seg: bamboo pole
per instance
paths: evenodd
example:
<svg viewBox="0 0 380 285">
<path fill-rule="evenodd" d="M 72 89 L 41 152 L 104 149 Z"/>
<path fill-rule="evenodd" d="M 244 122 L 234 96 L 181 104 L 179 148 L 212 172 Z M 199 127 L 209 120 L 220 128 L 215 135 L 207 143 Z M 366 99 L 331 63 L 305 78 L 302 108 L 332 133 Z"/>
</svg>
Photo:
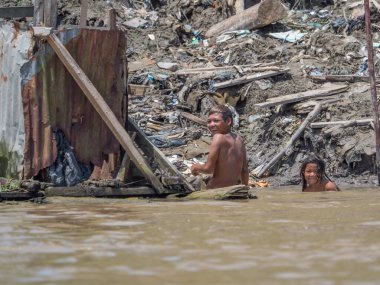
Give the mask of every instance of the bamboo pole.
<svg viewBox="0 0 380 285">
<path fill-rule="evenodd" d="M 380 186 L 380 129 L 379 122 L 378 105 L 376 89 L 376 79 L 374 70 L 373 55 L 373 47 L 372 40 L 371 25 L 369 5 L 369 0 L 364 0 L 365 18 L 365 27 L 367 44 L 368 56 L 368 71 L 370 79 L 370 85 L 372 104 L 375 131 L 376 143 L 376 167 L 378 179 L 378 186 Z"/>
</svg>

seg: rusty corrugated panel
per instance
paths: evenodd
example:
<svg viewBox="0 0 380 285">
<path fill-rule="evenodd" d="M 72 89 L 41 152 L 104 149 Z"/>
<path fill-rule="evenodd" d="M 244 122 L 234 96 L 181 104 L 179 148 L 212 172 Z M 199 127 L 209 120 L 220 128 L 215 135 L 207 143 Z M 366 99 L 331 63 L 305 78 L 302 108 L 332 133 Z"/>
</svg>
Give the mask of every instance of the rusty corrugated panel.
<svg viewBox="0 0 380 285">
<path fill-rule="evenodd" d="M 23 113 L 21 93 L 21 82 L 20 69 L 23 64 L 29 60 L 33 45 L 32 34 L 22 27 L 20 23 L 16 23 L 4 21 L 0 21 L 0 177 L 12 177 L 16 178 L 22 173 L 22 167 L 24 144 L 25 138 Z"/>
<path fill-rule="evenodd" d="M 34 177 L 40 170 L 47 167 L 53 163 L 56 157 L 55 143 L 52 133 L 55 127 L 62 129 L 74 149 L 76 158 L 83 163 L 92 163 L 100 167 L 108 153 L 119 153 L 119 144 L 58 58 L 47 44 L 41 44 L 34 58 L 22 68 L 23 86 L 22 95 L 24 108 L 25 128 L 24 178 Z M 120 121 L 123 121 L 122 109 L 125 92 L 123 77 L 123 60 L 125 48 L 125 36 L 121 31 L 115 31 L 73 28 L 60 31 L 58 36 L 98 90 Z"/>
</svg>

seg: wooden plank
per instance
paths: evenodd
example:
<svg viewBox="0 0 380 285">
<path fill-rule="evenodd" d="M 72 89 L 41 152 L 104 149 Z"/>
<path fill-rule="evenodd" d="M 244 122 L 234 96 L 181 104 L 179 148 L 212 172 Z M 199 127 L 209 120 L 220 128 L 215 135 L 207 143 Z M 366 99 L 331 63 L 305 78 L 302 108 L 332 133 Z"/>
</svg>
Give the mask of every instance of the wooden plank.
<svg viewBox="0 0 380 285">
<path fill-rule="evenodd" d="M 149 187 L 136 187 L 124 188 L 102 187 L 78 186 L 71 187 L 49 187 L 45 189 L 45 196 L 48 197 L 60 196 L 63 197 L 99 197 L 118 198 L 139 197 L 144 196 L 148 197 L 157 196 L 157 194 L 155 190 Z"/>
<path fill-rule="evenodd" d="M 57 0 L 44 0 L 44 25 L 47 27 L 51 27 L 55 28 L 57 25 L 58 5 Z"/>
<path fill-rule="evenodd" d="M 196 116 L 190 113 L 186 112 L 184 112 L 180 111 L 179 114 L 185 118 L 201 125 L 206 126 L 207 126 L 207 121 Z"/>
<path fill-rule="evenodd" d="M 182 173 L 177 170 L 177 168 L 170 163 L 165 156 L 147 137 L 131 118 L 128 118 L 128 130 L 132 132 L 136 132 L 136 140 L 135 138 L 136 143 L 150 159 L 152 159 L 157 163 L 159 168 L 164 175 L 163 176 L 175 177 L 176 176 L 181 179 L 181 184 L 178 184 L 177 187 L 181 188 L 182 191 L 187 193 L 195 191 L 191 184 L 186 180 Z"/>
<path fill-rule="evenodd" d="M 32 6 L 28 7 L 12 7 L 0 8 L 0 18 L 16 18 L 33 17 L 34 15 L 34 7 Z"/>
<path fill-rule="evenodd" d="M 55 34 L 52 34 L 47 37 L 47 41 L 56 53 L 85 95 L 99 114 L 119 142 L 128 154 L 136 166 L 144 176 L 152 185 L 159 194 L 164 192 L 163 186 L 154 174 L 149 165 L 134 145 L 133 142 L 108 105 L 92 83 Z"/>
<path fill-rule="evenodd" d="M 313 128 L 321 128 L 334 126 L 339 125 L 345 125 L 349 124 L 360 125 L 367 125 L 374 121 L 372 120 L 374 119 L 357 119 L 353 120 L 345 120 L 339 121 L 321 122 L 317 122 L 311 123 L 310 127 Z"/>
<path fill-rule="evenodd" d="M 34 27 L 45 25 L 44 24 L 44 18 L 43 20 L 44 12 L 44 0 L 34 0 L 34 19 L 33 17 Z"/>
<path fill-rule="evenodd" d="M 303 92 L 286 95 L 268 99 L 267 102 L 255 104 L 255 106 L 260 107 L 271 107 L 283 104 L 286 104 L 298 102 L 312 98 L 332 95 L 346 91 L 349 87 L 346 85 L 335 85 L 328 83 L 319 88 L 315 90 L 311 90 Z"/>
<path fill-rule="evenodd" d="M 289 69 L 284 69 L 276 71 L 271 71 L 254 74 L 249 75 L 241 77 L 237 79 L 230 80 L 214 84 L 213 87 L 218 88 L 224 88 L 237 85 L 242 84 L 256 80 L 257 80 L 274 76 L 285 73 L 289 71 Z"/>
<path fill-rule="evenodd" d="M 87 24 L 87 20 L 88 6 L 88 0 L 81 0 L 80 18 L 80 22 L 79 24 L 80 28 L 84 28 Z"/>
<path fill-rule="evenodd" d="M 178 70 L 176 73 L 178 75 L 197 74 L 209 71 L 219 71 L 234 70 L 239 68 L 243 70 L 248 69 L 253 72 L 258 72 L 270 70 L 278 70 L 281 68 L 277 66 L 260 66 L 260 64 L 249 64 L 247 65 L 243 65 L 225 66 L 215 67 L 195 68 Z"/>
</svg>

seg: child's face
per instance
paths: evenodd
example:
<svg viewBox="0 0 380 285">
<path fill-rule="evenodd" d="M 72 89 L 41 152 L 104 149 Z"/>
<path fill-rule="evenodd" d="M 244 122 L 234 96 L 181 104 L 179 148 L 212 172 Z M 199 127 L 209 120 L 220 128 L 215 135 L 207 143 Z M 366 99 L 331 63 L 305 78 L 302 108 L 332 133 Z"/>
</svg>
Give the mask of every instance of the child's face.
<svg viewBox="0 0 380 285">
<path fill-rule="evenodd" d="M 307 184 L 311 185 L 319 183 L 320 179 L 320 175 L 321 176 L 318 170 L 318 165 L 314 163 L 308 163 L 305 168 L 304 175 L 304 179 L 306 180 Z"/>
<path fill-rule="evenodd" d="M 209 114 L 207 124 L 208 128 L 212 134 L 213 135 L 217 133 L 225 134 L 229 132 L 230 131 L 231 119 L 229 118 L 228 117 L 226 121 L 224 121 L 221 113 L 215 113 L 210 115 Z"/>
</svg>

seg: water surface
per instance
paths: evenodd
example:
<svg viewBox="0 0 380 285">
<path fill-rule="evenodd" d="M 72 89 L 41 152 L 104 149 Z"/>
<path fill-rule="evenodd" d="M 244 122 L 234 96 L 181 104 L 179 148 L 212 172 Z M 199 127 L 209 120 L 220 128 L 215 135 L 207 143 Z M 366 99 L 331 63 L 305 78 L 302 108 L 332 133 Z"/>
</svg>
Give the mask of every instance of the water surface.
<svg viewBox="0 0 380 285">
<path fill-rule="evenodd" d="M 103 199 L 53 198 L 46 204 L 20 203 L 0 203 L 0 284 L 192 284 L 314 284 L 380 284 L 380 191 L 373 189 L 352 190 L 329 193 L 301 193 L 297 190 L 265 190 L 258 192 L 259 199 L 247 201 L 199 201 L 171 202 L 159 200 L 124 199 Z"/>
</svg>

